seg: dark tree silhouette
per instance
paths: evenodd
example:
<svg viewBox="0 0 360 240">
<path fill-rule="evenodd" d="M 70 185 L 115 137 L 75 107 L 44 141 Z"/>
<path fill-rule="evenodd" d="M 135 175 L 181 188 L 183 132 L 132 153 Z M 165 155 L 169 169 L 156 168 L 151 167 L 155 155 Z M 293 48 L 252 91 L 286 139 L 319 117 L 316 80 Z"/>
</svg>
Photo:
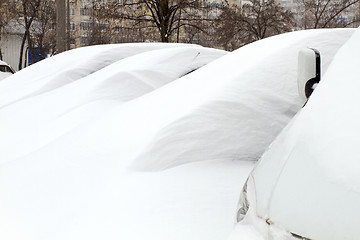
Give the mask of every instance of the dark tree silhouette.
<svg viewBox="0 0 360 240">
<path fill-rule="evenodd" d="M 133 26 L 133 28 L 138 30 L 139 38 L 146 32 L 155 32 L 158 36 L 159 40 L 163 42 L 169 42 L 172 37 L 179 39 L 180 28 L 184 29 L 186 27 L 200 30 L 201 26 L 197 24 L 200 20 L 204 20 L 201 11 L 207 7 L 203 0 L 149 0 L 127 1 L 125 0 L 121 1 L 113 0 L 105 3 L 99 3 L 97 8 L 107 12 L 105 15 L 114 19 L 127 21 L 128 26 Z"/>
<path fill-rule="evenodd" d="M 341 27 L 345 27 L 353 23 L 358 22 L 358 14 L 355 14 L 358 10 L 355 5 L 359 3 L 359 0 L 298 0 L 299 8 L 298 12 L 302 12 L 303 14 L 301 19 L 299 22 L 299 27 L 305 29 L 320 28 Z M 351 16 L 345 20 L 342 16 L 345 12 L 347 16 Z M 352 10 L 353 14 L 350 14 Z"/>
<path fill-rule="evenodd" d="M 218 36 L 218 42 L 223 43 L 223 47 L 229 50 L 239 47 L 248 43 L 274 35 L 286 32 L 291 31 L 294 20 L 293 13 L 285 9 L 273 0 L 250 0 L 250 2 L 240 6 L 226 4 L 216 22 L 216 36 Z"/>
</svg>

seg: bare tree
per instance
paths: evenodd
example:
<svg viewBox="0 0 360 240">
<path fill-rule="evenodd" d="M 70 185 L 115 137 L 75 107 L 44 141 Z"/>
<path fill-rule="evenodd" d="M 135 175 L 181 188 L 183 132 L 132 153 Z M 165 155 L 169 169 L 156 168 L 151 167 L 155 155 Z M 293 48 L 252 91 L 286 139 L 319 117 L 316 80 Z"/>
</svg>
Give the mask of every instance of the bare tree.
<svg viewBox="0 0 360 240">
<path fill-rule="evenodd" d="M 221 10 L 221 14 L 219 15 L 214 23 L 214 27 L 215 31 L 213 35 L 214 40 L 219 47 L 228 50 L 233 50 L 243 45 L 248 41 L 244 39 L 245 37 L 245 28 L 243 27 L 242 18 L 243 18 L 241 8 L 234 6 L 227 5 Z"/>
<path fill-rule="evenodd" d="M 304 13 L 299 23 L 300 28 L 308 29 L 315 28 L 343 27 L 349 26 L 355 22 L 358 22 L 358 18 L 356 18 L 356 14 L 357 10 L 355 5 L 360 2 L 358 0 L 298 0 L 299 7 L 299 11 Z M 347 16 L 345 17 L 343 16 L 344 12 Z M 353 11 L 353 13 L 350 12 Z"/>
<path fill-rule="evenodd" d="M 86 27 L 87 33 L 87 45 L 104 44 L 108 44 L 115 41 L 115 26 L 117 26 L 113 20 L 111 15 L 109 15 L 109 10 L 108 6 L 101 2 L 93 2 L 89 9 L 90 21 Z"/>
<path fill-rule="evenodd" d="M 231 50 L 251 42 L 274 35 L 286 32 L 291 31 L 294 19 L 292 13 L 284 8 L 274 0 L 251 0 L 242 6 L 239 6 L 226 4 L 218 18 L 216 26 L 216 37 L 217 35 L 219 40 L 218 42 L 222 44 L 225 49 Z"/>
<path fill-rule="evenodd" d="M 33 41 L 35 47 L 36 45 L 37 51 L 35 53 L 38 59 L 43 59 L 46 54 L 52 54 L 56 52 L 56 35 L 55 28 L 56 18 L 55 9 L 55 5 L 53 1 L 42 1 L 41 5 L 39 6 L 39 10 L 38 14 L 36 18 L 36 23 L 32 25 L 31 32 L 32 37 Z"/>
<path fill-rule="evenodd" d="M 144 10 L 140 15 L 136 16 L 136 20 L 141 22 L 145 22 L 155 26 L 158 30 L 162 42 L 169 42 L 169 38 L 176 33 L 178 29 L 182 26 L 186 25 L 194 27 L 197 25 L 191 25 L 190 19 L 194 20 L 198 17 L 194 16 L 198 9 L 201 5 L 201 1 L 191 0 L 142 0 L 137 3 L 145 6 Z"/>
<path fill-rule="evenodd" d="M 254 40 L 262 39 L 267 37 L 285 32 L 290 31 L 293 20 L 293 15 L 290 11 L 286 10 L 278 3 L 274 0 L 269 0 L 265 1 L 261 0 L 250 0 L 250 3 L 244 5 L 242 14 L 243 16 L 242 21 L 246 30 L 248 33 L 249 37 L 253 36 Z"/>
<path fill-rule="evenodd" d="M 199 9 L 206 7 L 203 0 L 143 0 L 133 1 L 125 0 L 121 1 L 113 0 L 102 4 L 107 6 L 102 8 L 107 10 L 107 16 L 112 16 L 113 19 L 117 19 L 121 21 L 126 21 L 128 26 L 132 26 L 136 30 L 139 37 L 144 39 L 144 35 L 151 38 L 155 34 L 157 34 L 159 40 L 163 42 L 168 42 L 173 38 L 178 41 L 182 30 L 186 26 L 190 28 L 196 28 L 200 30 L 200 26 L 195 22 L 203 19 L 199 11 Z"/>
<path fill-rule="evenodd" d="M 20 28 L 23 32 L 19 55 L 19 70 L 22 69 L 24 61 L 24 55 L 26 44 L 27 46 L 27 50 L 32 60 L 40 59 L 55 47 L 54 40 L 54 33 L 53 29 L 55 24 L 55 10 L 53 1 L 35 0 L 9 0 L 7 3 L 7 10 L 14 20 L 15 22 L 10 26 L 13 28 Z"/>
<path fill-rule="evenodd" d="M 22 68 L 23 62 L 23 55 L 26 42 L 27 42 L 31 56 L 35 58 L 33 46 L 33 42 L 31 36 L 31 27 L 35 20 L 39 12 L 40 8 L 41 0 L 19 0 L 17 4 L 14 5 L 15 9 L 12 11 L 16 13 L 18 17 L 19 23 L 23 25 L 25 30 L 24 33 L 20 49 L 19 70 L 23 69 Z"/>
</svg>

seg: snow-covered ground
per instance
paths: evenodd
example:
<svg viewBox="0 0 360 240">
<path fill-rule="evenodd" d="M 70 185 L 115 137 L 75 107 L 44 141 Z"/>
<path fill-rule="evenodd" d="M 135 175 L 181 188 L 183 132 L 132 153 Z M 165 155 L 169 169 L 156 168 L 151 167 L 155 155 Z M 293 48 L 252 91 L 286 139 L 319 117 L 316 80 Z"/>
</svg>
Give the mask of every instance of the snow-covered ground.
<svg viewBox="0 0 360 240">
<path fill-rule="evenodd" d="M 316 48 L 322 53 L 324 73 L 337 50 L 353 33 L 352 29 L 302 31 L 277 36 L 256 42 L 231 53 L 192 45 L 174 44 L 126 44 L 89 47 L 66 52 L 29 67 L 0 82 L 0 213 L 0 239 L 160 239 L 215 240 L 226 239 L 232 231 L 238 197 L 245 179 L 257 160 L 280 131 L 302 106 L 297 90 L 296 80 L 297 54 L 300 49 L 308 46 Z"/>
</svg>

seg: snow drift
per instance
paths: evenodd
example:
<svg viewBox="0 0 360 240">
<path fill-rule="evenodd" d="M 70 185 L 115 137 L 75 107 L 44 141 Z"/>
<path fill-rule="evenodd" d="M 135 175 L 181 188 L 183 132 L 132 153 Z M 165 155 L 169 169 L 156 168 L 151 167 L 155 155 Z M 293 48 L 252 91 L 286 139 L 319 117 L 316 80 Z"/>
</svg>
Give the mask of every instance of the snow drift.
<svg viewBox="0 0 360 240">
<path fill-rule="evenodd" d="M 58 73 L 58 65 L 64 64 L 69 59 L 74 60 L 84 49 L 77 49 L 44 61 L 38 64 L 31 69 L 24 69 L 25 73 L 39 72 L 43 74 L 24 80 L 23 70 L 8 81 L 8 88 L 4 88 L 5 96 L 13 97 L 12 92 L 5 92 L 10 88 L 17 93 L 22 91 L 26 92 L 21 100 L 2 108 L 3 116 L 0 120 L 0 131 L 4 134 L 0 138 L 1 152 L 5 157 L 0 162 L 22 156 L 43 146 L 79 125 L 107 111 L 111 108 L 122 104 L 156 89 L 186 74 L 199 68 L 218 57 L 223 56 L 226 52 L 192 45 L 152 44 L 126 44 L 117 46 L 113 45 L 84 48 L 91 54 L 83 56 L 83 66 L 66 66 L 71 70 L 63 70 L 63 73 Z M 41 90 L 26 87 L 28 83 L 19 90 L 15 89 L 24 81 L 35 82 L 34 86 L 42 84 Z M 18 146 L 23 143 L 24 147 L 20 150 Z M 59 79 L 59 75 L 69 77 Z M 84 76 L 78 79 L 74 76 Z M 41 75 L 50 75 L 45 78 Z M 51 71 L 43 71 L 47 68 Z M 94 52 L 98 55 L 93 56 Z"/>
<path fill-rule="evenodd" d="M 137 100 L 153 104 L 144 111 L 142 107 L 130 106 L 132 114 L 138 119 L 146 118 L 147 122 L 142 124 L 140 134 L 133 139 L 139 139 L 144 133 L 149 132 L 151 139 L 130 164 L 136 169 L 151 170 L 159 170 L 195 161 L 223 159 L 234 160 L 238 159 L 256 161 L 279 132 L 292 117 L 302 106 L 297 89 L 297 58 L 298 52 L 301 48 L 310 46 L 316 48 L 321 52 L 323 61 L 323 72 L 326 72 L 329 63 L 339 47 L 349 38 L 353 30 L 342 30 L 305 31 L 286 34 L 259 41 L 244 47 L 167 86 L 153 94 Z M 117 112 L 109 118 L 122 118 Z M 131 132 L 136 132 L 134 128 Z"/>
<path fill-rule="evenodd" d="M 119 60 L 144 52 L 158 49 L 195 46 L 197 45 L 174 44 L 159 44 L 155 43 L 143 44 L 131 43 L 133 44 L 122 44 L 102 45 L 80 48 L 60 54 L 44 60 L 37 64 L 28 67 L 19 72 L 5 81 L 0 81 L 0 108 L 19 100 L 42 94 L 80 79 L 105 67 Z"/>
</svg>

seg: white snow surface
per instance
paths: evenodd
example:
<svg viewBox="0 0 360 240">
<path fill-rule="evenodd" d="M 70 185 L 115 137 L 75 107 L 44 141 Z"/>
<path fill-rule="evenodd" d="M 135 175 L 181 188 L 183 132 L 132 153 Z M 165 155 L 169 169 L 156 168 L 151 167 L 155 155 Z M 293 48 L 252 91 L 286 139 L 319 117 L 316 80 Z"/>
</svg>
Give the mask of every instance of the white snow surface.
<svg viewBox="0 0 360 240">
<path fill-rule="evenodd" d="M 12 73 L 2 72 L 0 72 L 0 81 L 3 80 L 8 77 L 12 75 Z"/>
<path fill-rule="evenodd" d="M 257 201 L 252 201 L 251 205 L 257 208 L 256 214 L 262 223 L 268 218 L 277 229 L 272 229 L 268 226 L 261 231 L 254 229 L 261 225 L 254 220 L 250 225 L 242 222 L 236 226 L 230 239 L 265 239 L 271 234 L 277 236 L 269 239 L 279 239 L 279 235 L 289 239 L 284 233 L 289 232 L 311 239 L 327 240 L 338 239 L 358 239 L 360 234 L 358 226 L 360 213 L 358 206 L 360 199 L 360 186 L 359 173 L 360 169 L 357 132 L 360 115 L 357 104 L 360 100 L 358 92 L 359 86 L 359 79 L 360 49 L 358 45 L 360 38 L 360 29 L 359 28 L 338 52 L 330 65 L 328 70 L 306 105 L 293 119 L 271 145 L 269 149 L 263 156 L 251 175 L 255 179 Z M 256 236 L 265 232 L 264 238 Z"/>
<path fill-rule="evenodd" d="M 297 93 L 296 77 L 297 55 L 299 49 L 309 46 L 319 49 L 323 57 L 323 70 L 325 70 L 337 50 L 354 32 L 350 29 L 334 30 L 313 30 L 288 33 L 256 42 L 231 53 L 203 48 L 195 45 L 131 44 L 89 47 L 67 52 L 46 60 L 17 73 L 0 83 L 0 193 L 0 239 L 168 239 L 206 240 L 227 239 L 233 227 L 237 202 L 243 184 L 255 162 L 283 127 L 302 106 Z M 207 63 L 198 70 L 184 76 L 183 75 Z"/>
<path fill-rule="evenodd" d="M 0 131 L 9 133 L 0 138 L 1 152 L 7 157 L 0 160 L 1 162 L 21 156 L 40 148 L 84 122 L 97 116 L 108 110 L 154 90 L 192 71 L 225 54 L 227 52 L 190 45 L 156 44 L 122 44 L 120 45 L 104 45 L 77 49 L 46 60 L 33 67 L 20 72 L 6 82 L 3 93 L 2 112 L 4 117 L 0 118 Z M 80 54 L 85 51 L 90 53 L 82 61 L 81 66 L 75 65 L 68 66 L 64 63 L 70 60 L 75 61 Z M 23 91 L 21 99 L 9 104 L 9 100 Z M 43 73 L 30 79 L 24 79 L 24 75 L 31 75 L 34 71 Z M 66 69 L 59 73 L 58 61 Z M 20 151 L 18 147 L 20 141 L 24 146 Z M 17 89 L 20 84 L 25 84 L 21 89 Z M 33 108 L 28 106 L 39 106 Z M 51 69 L 45 72 L 44 69 Z"/>
<path fill-rule="evenodd" d="M 286 128 L 263 156 L 260 162 L 252 174 L 257 182 L 257 215 L 263 218 L 267 218 L 280 225 L 287 230 L 311 239 L 327 240 L 344 239 L 358 239 L 360 234 L 359 225 L 360 210 L 358 206 L 360 199 L 360 186 L 359 173 L 360 169 L 358 148 L 359 142 L 357 132 L 360 115 L 357 104 L 360 100 L 358 92 L 359 86 L 359 60 L 360 49 L 358 45 L 360 38 L 360 29 L 358 29 L 347 43 L 341 48 L 329 67 L 328 71 L 310 98 L 306 106 Z"/>
</svg>

